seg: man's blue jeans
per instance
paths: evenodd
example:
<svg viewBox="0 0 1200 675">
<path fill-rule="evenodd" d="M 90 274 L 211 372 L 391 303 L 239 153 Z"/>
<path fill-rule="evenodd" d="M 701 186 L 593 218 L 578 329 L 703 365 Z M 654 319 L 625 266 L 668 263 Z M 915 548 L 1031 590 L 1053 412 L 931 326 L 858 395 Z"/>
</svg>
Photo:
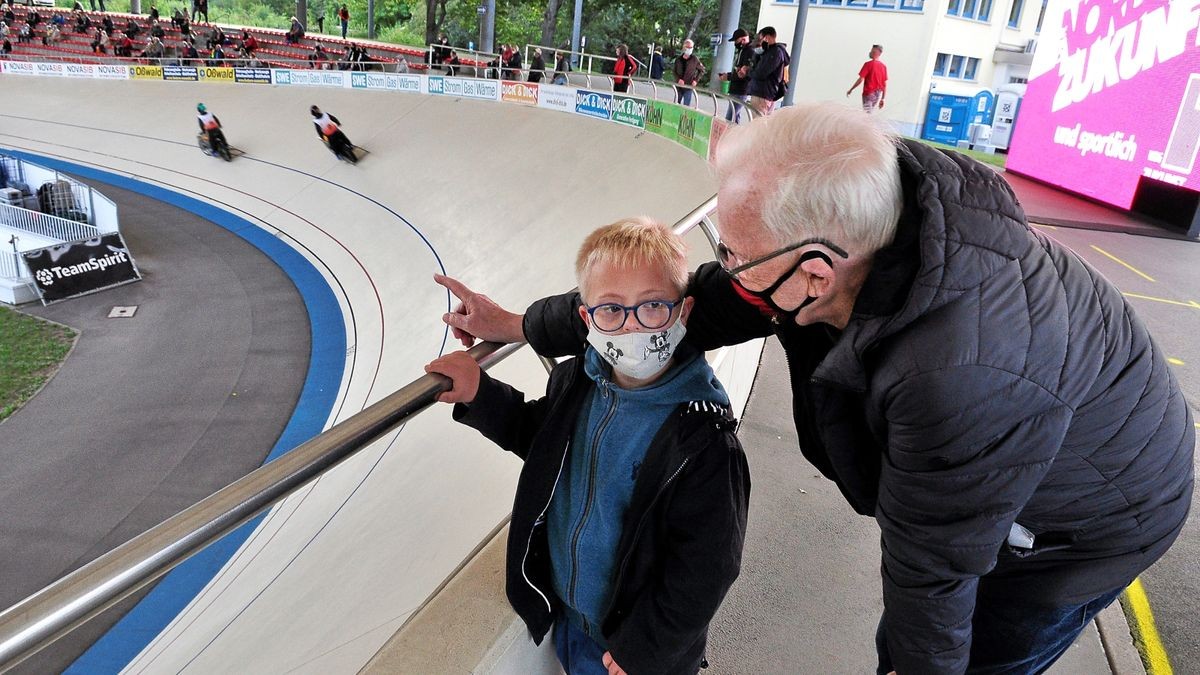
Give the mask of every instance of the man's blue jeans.
<svg viewBox="0 0 1200 675">
<path fill-rule="evenodd" d="M 972 623 L 972 641 L 968 675 L 1024 675 L 1044 672 L 1068 649 L 1091 620 L 1121 594 L 1123 588 L 1102 595 L 1082 604 L 1060 607 L 1046 607 L 1024 602 L 1019 598 L 978 597 Z M 882 617 L 875 637 L 879 661 L 877 675 L 886 675 L 893 670 L 887 646 Z"/>
<path fill-rule="evenodd" d="M 602 658 L 605 650 L 588 635 L 565 618 L 559 616 L 553 628 L 553 635 L 557 657 L 567 675 L 608 675 L 608 669 L 603 665 Z"/>
<path fill-rule="evenodd" d="M 690 88 L 687 88 L 676 86 L 677 96 L 677 103 L 684 106 L 691 106 L 693 97 L 694 90 Z"/>
</svg>

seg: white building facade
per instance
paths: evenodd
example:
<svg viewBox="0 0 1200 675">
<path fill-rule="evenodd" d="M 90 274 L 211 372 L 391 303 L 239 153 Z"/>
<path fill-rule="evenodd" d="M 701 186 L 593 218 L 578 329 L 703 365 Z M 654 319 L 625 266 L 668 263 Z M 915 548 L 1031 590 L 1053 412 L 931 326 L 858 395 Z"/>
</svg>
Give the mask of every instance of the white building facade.
<svg viewBox="0 0 1200 675">
<path fill-rule="evenodd" d="M 880 112 L 904 135 L 920 137 L 926 114 L 930 92 L 972 95 L 981 90 L 996 91 L 1013 86 L 1023 93 L 1044 11 L 1045 0 L 809 0 L 809 10 L 797 77 L 796 101 L 841 100 L 861 106 L 860 88 L 847 100 L 846 95 L 873 44 L 881 44 L 889 76 L 885 106 Z M 800 0 L 763 0 L 756 27 L 774 26 L 780 42 L 791 41 Z"/>
</svg>

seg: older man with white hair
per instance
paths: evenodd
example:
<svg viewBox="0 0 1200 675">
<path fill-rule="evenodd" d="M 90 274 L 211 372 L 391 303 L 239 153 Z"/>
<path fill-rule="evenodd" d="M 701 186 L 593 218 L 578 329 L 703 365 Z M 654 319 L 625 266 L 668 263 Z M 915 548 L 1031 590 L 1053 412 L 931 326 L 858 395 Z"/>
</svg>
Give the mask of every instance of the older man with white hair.
<svg viewBox="0 0 1200 675">
<path fill-rule="evenodd" d="M 1194 432 L 1191 413 L 1161 352 L 1118 290 L 1073 253 L 1029 227 L 1012 191 L 997 173 L 971 160 L 894 137 L 862 111 L 828 103 L 788 108 L 727 133 L 718 149 L 720 261 L 699 267 L 688 289 L 696 299 L 687 338 L 704 350 L 774 333 L 787 353 L 800 449 L 860 514 L 875 518 L 881 530 L 883 614 L 876 637 L 880 673 L 1040 673 L 1062 655 L 1089 621 L 1174 543 L 1192 502 Z M 538 301 L 522 316 L 506 312 L 481 295 L 442 277 L 464 304 L 445 318 L 460 339 L 527 340 L 545 356 L 582 352 L 587 332 L 577 319 L 578 296 L 566 295 Z"/>
</svg>

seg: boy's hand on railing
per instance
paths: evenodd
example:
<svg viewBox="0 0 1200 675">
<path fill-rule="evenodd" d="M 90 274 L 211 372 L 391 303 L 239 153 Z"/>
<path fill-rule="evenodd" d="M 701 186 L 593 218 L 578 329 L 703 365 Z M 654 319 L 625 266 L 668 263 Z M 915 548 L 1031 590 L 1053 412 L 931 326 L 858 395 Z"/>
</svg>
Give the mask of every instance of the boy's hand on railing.
<svg viewBox="0 0 1200 675">
<path fill-rule="evenodd" d="M 473 401 L 478 392 L 481 375 L 481 370 L 478 364 L 466 351 L 451 353 L 438 358 L 425 366 L 426 373 L 443 375 L 451 380 L 452 389 L 438 395 L 438 401 L 448 403 L 469 403 Z"/>
<path fill-rule="evenodd" d="M 459 340 L 464 347 L 470 348 L 477 339 L 487 341 L 506 343 L 520 342 L 524 341 L 523 326 L 523 315 L 506 311 L 485 295 L 474 292 L 457 280 L 447 276 L 435 274 L 433 280 L 447 289 L 461 301 L 452 312 L 443 315 L 443 321 L 450 326 L 454 338 Z"/>
</svg>

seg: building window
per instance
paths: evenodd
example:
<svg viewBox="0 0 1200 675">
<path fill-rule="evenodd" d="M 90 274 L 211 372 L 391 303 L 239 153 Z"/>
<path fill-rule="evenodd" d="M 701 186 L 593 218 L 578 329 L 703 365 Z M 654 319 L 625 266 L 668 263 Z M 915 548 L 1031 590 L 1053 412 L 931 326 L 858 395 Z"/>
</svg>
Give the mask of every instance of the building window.
<svg viewBox="0 0 1200 675">
<path fill-rule="evenodd" d="M 967 19 L 985 22 L 989 20 L 993 0 L 950 0 L 947 9 L 947 14 L 953 16 L 958 16 Z"/>
<path fill-rule="evenodd" d="M 973 81 L 977 79 L 979 66 L 981 62 L 979 58 L 943 53 L 938 53 L 935 59 L 933 71 L 933 76 Z"/>
<path fill-rule="evenodd" d="M 809 0 L 809 4 L 825 7 L 837 7 L 863 9 L 899 10 L 915 12 L 922 12 L 924 0 Z M 775 4 L 794 4 L 796 0 L 773 0 Z"/>
<path fill-rule="evenodd" d="M 1009 84 L 1027 84 L 1029 78 L 1023 77 L 1009 77 Z"/>
<path fill-rule="evenodd" d="M 933 72 L 934 76 L 945 76 L 946 71 L 949 59 L 949 55 L 944 53 L 938 53 L 935 60 L 935 64 Z"/>
<path fill-rule="evenodd" d="M 968 80 L 975 80 L 980 59 L 976 58 L 967 58 L 966 68 L 963 74 L 963 79 Z"/>
<path fill-rule="evenodd" d="M 1024 0 L 1013 0 L 1013 2 L 1008 20 L 1008 27 L 1015 29 L 1019 28 L 1020 21 L 1023 8 Z"/>
<path fill-rule="evenodd" d="M 1037 22 L 1035 33 L 1040 34 L 1047 7 L 1048 0 L 1043 0 L 1041 8 Z"/>
</svg>

